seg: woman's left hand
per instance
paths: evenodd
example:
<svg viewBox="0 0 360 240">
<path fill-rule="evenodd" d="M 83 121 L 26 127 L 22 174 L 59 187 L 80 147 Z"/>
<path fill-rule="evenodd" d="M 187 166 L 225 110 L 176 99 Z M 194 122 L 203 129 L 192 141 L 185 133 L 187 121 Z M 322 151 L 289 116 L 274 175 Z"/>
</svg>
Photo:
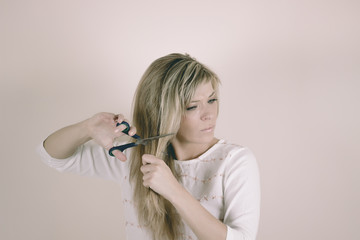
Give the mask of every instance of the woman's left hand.
<svg viewBox="0 0 360 240">
<path fill-rule="evenodd" d="M 140 169 L 143 174 L 144 174 L 143 179 L 143 184 L 145 187 L 149 187 L 154 191 L 161 195 L 165 198 L 169 200 L 170 197 L 174 197 L 175 193 L 181 186 L 176 179 L 169 168 L 164 161 L 152 155 L 144 154 L 142 157 L 142 161 L 143 165 Z"/>
<path fill-rule="evenodd" d="M 146 154 L 142 156 L 142 161 L 143 165 L 140 169 L 143 174 L 143 184 L 145 187 L 149 187 L 154 191 L 161 195 L 166 199 L 174 206 L 181 217 L 193 231 L 197 235 L 198 239 L 204 239 L 208 240 L 213 239 L 226 239 L 227 229 L 226 225 L 221 222 L 217 219 L 201 205 L 199 201 L 194 198 L 191 194 L 186 191 L 177 180 L 172 173 L 170 169 L 163 160 L 159 159 L 152 155 Z"/>
</svg>

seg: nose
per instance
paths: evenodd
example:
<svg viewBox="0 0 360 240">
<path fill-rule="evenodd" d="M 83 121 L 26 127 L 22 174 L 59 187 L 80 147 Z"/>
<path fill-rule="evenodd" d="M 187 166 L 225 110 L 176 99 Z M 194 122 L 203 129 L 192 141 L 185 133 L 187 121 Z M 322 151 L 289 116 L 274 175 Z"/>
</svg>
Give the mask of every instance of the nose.
<svg viewBox="0 0 360 240">
<path fill-rule="evenodd" d="M 217 108 L 214 103 L 214 105 L 209 105 L 205 107 L 204 108 L 201 115 L 201 120 L 205 121 L 210 120 L 212 120 L 215 116 L 216 118 L 217 112 Z"/>
</svg>

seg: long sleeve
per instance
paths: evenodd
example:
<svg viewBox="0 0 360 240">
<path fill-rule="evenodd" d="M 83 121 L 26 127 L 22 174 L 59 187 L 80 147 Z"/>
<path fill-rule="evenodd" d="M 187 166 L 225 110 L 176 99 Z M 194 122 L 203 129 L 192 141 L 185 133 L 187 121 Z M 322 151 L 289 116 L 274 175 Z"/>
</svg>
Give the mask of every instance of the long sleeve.
<svg viewBox="0 0 360 240">
<path fill-rule="evenodd" d="M 80 175 L 93 177 L 97 177 L 110 180 L 116 181 L 118 182 L 123 175 L 124 177 L 123 168 L 125 163 L 122 162 L 113 157 L 111 157 L 107 154 L 106 150 L 92 141 L 90 141 L 82 145 L 81 145 L 71 157 L 64 159 L 57 159 L 50 156 L 47 152 L 42 143 L 38 146 L 37 151 L 41 158 L 44 163 L 50 167 L 54 168 L 60 172 L 68 172 Z"/>
<path fill-rule="evenodd" d="M 64 159 L 56 159 L 51 157 L 46 151 L 42 143 L 37 147 L 37 151 L 44 163 L 60 172 L 73 173 L 75 174 L 112 180 L 120 184 L 120 188 L 123 207 L 126 235 L 128 240 L 137 239 L 148 240 L 152 240 L 152 235 L 144 228 L 140 226 L 136 212 L 132 197 L 134 192 L 129 180 L 129 161 L 122 162 L 114 157 L 109 156 L 106 150 L 92 141 L 90 141 L 79 147 L 71 157 Z M 124 152 L 129 160 L 129 156 L 131 149 L 129 149 Z"/>
<path fill-rule="evenodd" d="M 226 240 L 255 240 L 257 232 L 260 213 L 260 185 L 258 167 L 254 155 L 246 147 L 229 154 L 232 159 L 228 161 L 225 169 L 224 180 L 224 222 L 227 226 L 227 236 Z"/>
</svg>

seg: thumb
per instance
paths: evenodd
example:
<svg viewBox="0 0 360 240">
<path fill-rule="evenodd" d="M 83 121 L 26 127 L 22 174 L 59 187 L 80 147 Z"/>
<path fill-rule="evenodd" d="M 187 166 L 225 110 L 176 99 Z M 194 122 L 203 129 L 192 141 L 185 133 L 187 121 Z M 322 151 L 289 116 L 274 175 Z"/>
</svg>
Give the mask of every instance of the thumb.
<svg viewBox="0 0 360 240">
<path fill-rule="evenodd" d="M 125 162 L 127 159 L 125 155 L 125 154 L 118 150 L 114 150 L 113 152 L 112 150 L 112 153 L 115 157 L 121 161 Z"/>
</svg>

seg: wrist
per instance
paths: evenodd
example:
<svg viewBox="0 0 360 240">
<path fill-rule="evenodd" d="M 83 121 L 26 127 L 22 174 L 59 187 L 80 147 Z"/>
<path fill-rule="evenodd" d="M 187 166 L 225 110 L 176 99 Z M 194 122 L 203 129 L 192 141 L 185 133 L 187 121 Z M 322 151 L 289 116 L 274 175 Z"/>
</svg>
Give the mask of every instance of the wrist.
<svg viewBox="0 0 360 240">
<path fill-rule="evenodd" d="M 78 133 L 80 137 L 83 141 L 84 142 L 86 142 L 92 139 L 91 129 L 90 120 L 91 119 L 87 119 L 83 121 L 76 124 L 78 128 Z"/>
<path fill-rule="evenodd" d="M 180 204 L 181 199 L 185 199 L 183 198 L 187 195 L 185 194 L 189 194 L 186 190 L 180 183 L 176 182 L 176 183 L 175 187 L 174 187 L 172 192 L 168 198 L 167 199 L 172 205 L 177 206 L 179 204 Z"/>
</svg>

